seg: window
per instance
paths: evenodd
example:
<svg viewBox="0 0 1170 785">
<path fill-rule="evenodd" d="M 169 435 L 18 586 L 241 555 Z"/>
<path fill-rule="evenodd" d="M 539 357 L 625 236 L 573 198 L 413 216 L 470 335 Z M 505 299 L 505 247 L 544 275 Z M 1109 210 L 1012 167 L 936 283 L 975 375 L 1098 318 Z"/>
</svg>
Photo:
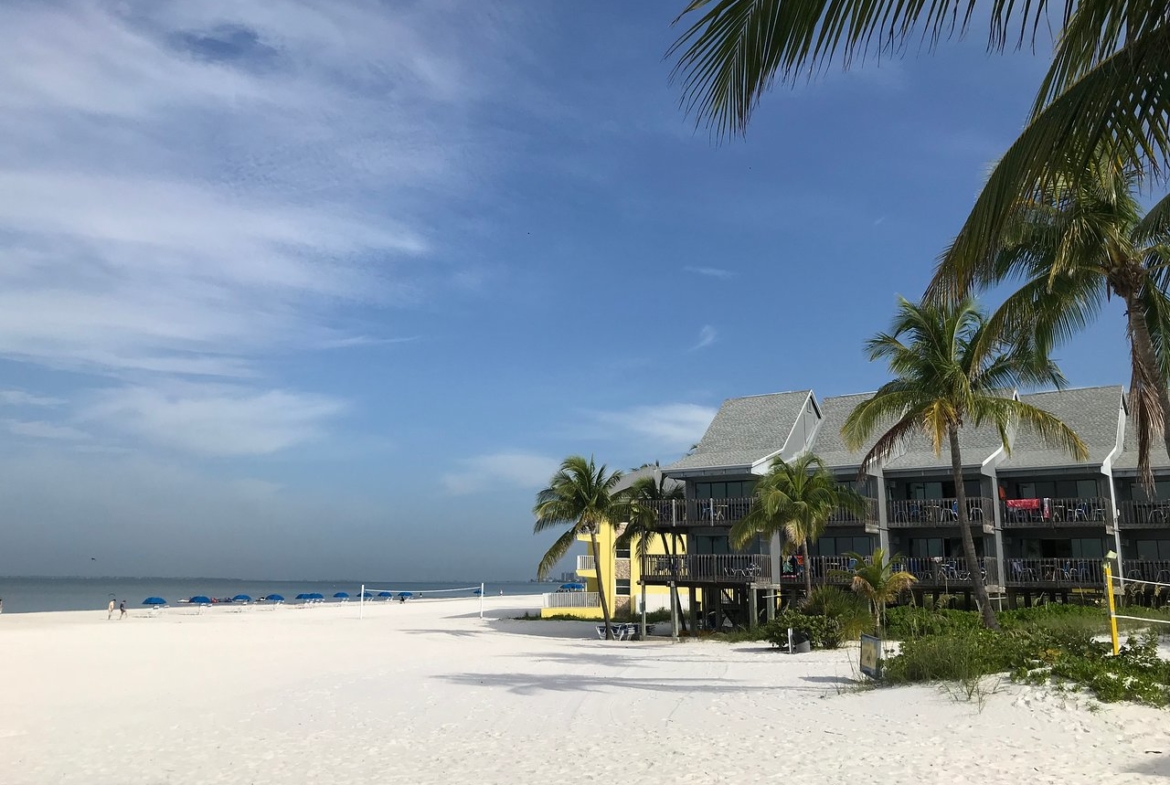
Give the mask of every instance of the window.
<svg viewBox="0 0 1170 785">
<path fill-rule="evenodd" d="M 1137 556 L 1139 560 L 1163 560 L 1170 559 L 1170 540 L 1138 540 L 1136 544 L 1137 546 Z"/>
<path fill-rule="evenodd" d="M 1101 539 L 1091 538 L 1075 538 L 1071 540 L 1071 554 L 1073 558 L 1100 559 L 1104 557 L 1104 551 Z"/>
<path fill-rule="evenodd" d="M 615 551 L 615 557 L 618 559 L 627 559 L 631 558 L 631 551 L 629 547 L 623 548 L 617 548 Z"/>
<path fill-rule="evenodd" d="M 630 579 L 616 579 L 615 592 L 616 596 L 630 596 L 631 592 L 631 583 Z"/>
<path fill-rule="evenodd" d="M 713 482 L 701 482 L 695 484 L 695 496 L 699 499 L 708 499 L 747 498 L 754 494 L 755 480 L 747 481 Z"/>
</svg>

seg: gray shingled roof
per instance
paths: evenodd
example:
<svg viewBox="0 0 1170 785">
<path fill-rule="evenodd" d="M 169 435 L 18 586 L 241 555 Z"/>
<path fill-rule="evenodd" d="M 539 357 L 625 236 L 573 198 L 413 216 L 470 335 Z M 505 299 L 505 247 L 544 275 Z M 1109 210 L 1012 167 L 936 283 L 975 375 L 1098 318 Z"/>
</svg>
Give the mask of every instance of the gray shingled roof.
<svg viewBox="0 0 1170 785">
<path fill-rule="evenodd" d="M 940 452 L 936 457 L 931 441 L 921 431 L 907 439 L 904 453 L 886 462 L 883 466 L 884 471 L 889 472 L 924 470 L 936 470 L 945 471 L 951 469 L 951 460 L 948 443 L 944 443 Z M 997 430 L 993 427 L 982 427 L 976 428 L 968 426 L 960 431 L 960 451 L 964 467 L 980 466 L 995 452 L 1003 446 Z"/>
<path fill-rule="evenodd" d="M 817 431 L 812 450 L 828 467 L 836 469 L 858 467 L 862 459 L 881 435 L 881 432 L 876 432 L 870 440 L 858 451 L 850 451 L 846 446 L 841 435 L 841 429 L 849 414 L 861 403 L 873 397 L 874 393 L 866 393 L 831 397 L 823 399 L 821 408 L 823 419 Z"/>
<path fill-rule="evenodd" d="M 1138 459 L 1138 442 L 1132 412 L 1126 423 L 1123 451 L 1114 462 L 1113 466 L 1116 471 L 1131 473 L 1136 472 Z M 1163 439 L 1159 436 L 1155 436 L 1151 441 L 1150 456 L 1152 467 L 1161 470 L 1170 469 L 1170 458 L 1168 458 Z"/>
<path fill-rule="evenodd" d="M 1048 447 L 1032 430 L 1021 428 L 1017 434 L 1010 457 L 1000 464 L 997 471 L 1002 472 L 1031 469 L 1076 466 L 1100 466 L 1116 445 L 1118 420 L 1123 392 L 1121 385 L 1114 385 L 1035 393 L 1021 396 L 1021 400 L 1053 414 L 1077 433 L 1089 449 L 1089 460 L 1080 463 L 1059 447 Z"/>
<path fill-rule="evenodd" d="M 724 402 L 693 453 L 666 467 L 667 471 L 746 467 L 782 449 L 811 392 L 807 390 L 730 399 Z"/>
<path fill-rule="evenodd" d="M 655 468 L 651 466 L 625 472 L 620 480 L 615 485 L 610 493 L 617 493 L 631 487 L 634 483 L 640 479 L 648 477 L 653 477 Z M 683 487 L 683 483 L 679 481 L 668 478 L 666 478 L 663 484 L 663 488 L 667 491 Z"/>
</svg>

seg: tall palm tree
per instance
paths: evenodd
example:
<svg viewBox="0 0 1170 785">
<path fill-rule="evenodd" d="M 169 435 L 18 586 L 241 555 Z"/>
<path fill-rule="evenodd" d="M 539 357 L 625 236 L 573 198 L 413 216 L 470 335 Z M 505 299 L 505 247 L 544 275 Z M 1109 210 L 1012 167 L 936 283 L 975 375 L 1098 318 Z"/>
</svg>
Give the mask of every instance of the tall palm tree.
<svg viewBox="0 0 1170 785">
<path fill-rule="evenodd" d="M 674 74 L 683 83 L 683 106 L 720 136 L 744 134 L 755 107 L 776 80 L 795 85 L 839 60 L 846 68 L 854 59 L 899 55 L 906 45 L 925 42 L 931 49 L 943 39 L 963 35 L 975 22 L 977 5 L 986 10 L 990 30 L 989 49 L 1000 52 L 1011 43 L 1024 46 L 1049 29 L 1048 8 L 1058 9 L 1063 24 L 1056 41 L 1053 63 L 1041 85 L 1026 128 L 995 167 L 951 253 L 975 258 L 997 242 L 1012 204 L 1042 187 L 1053 163 L 1071 155 L 1086 159 L 1103 144 L 1115 157 L 1160 169 L 1170 165 L 1170 4 L 1170 0 L 1076 0 L 1050 1 L 974 0 L 690 0 L 679 17 L 693 20 L 667 54 L 678 58 Z"/>
<path fill-rule="evenodd" d="M 661 473 L 659 463 L 642 465 L 638 470 L 652 468 L 653 475 L 638 478 L 626 489 L 620 493 L 621 498 L 628 502 L 629 519 L 626 528 L 615 541 L 615 548 L 628 549 L 635 541 L 639 560 L 647 554 L 649 542 L 656 533 L 660 537 L 664 553 L 668 554 L 671 573 L 675 581 L 670 601 L 677 609 L 679 619 L 684 618 L 677 592 L 677 548 L 678 534 L 659 527 L 661 511 L 666 503 L 685 500 L 685 493 L 682 484 L 670 481 Z"/>
<path fill-rule="evenodd" d="M 758 536 L 783 532 L 789 545 L 799 549 L 805 561 L 804 573 L 807 596 L 812 594 L 811 564 L 807 550 L 821 535 L 829 518 L 839 507 L 858 515 L 864 514 L 865 500 L 851 488 L 841 486 L 818 457 L 805 452 L 790 463 L 778 457 L 773 460 L 768 473 L 757 483 L 755 493 L 756 499 L 747 515 L 732 527 L 729 537 L 736 548 L 743 548 Z"/>
<path fill-rule="evenodd" d="M 578 535 L 585 534 L 590 537 L 597 576 L 600 601 L 607 640 L 614 639 L 602 570 L 602 563 L 597 536 L 600 527 L 613 525 L 614 521 L 629 519 L 627 504 L 614 496 L 613 490 L 622 477 L 620 470 L 610 473 L 605 465 L 596 466 L 593 458 L 586 459 L 581 456 L 568 456 L 551 479 L 548 487 L 538 492 L 533 512 L 535 516 L 534 533 L 539 533 L 568 524 L 570 528 L 556 540 L 543 557 L 538 567 L 538 576 L 544 578 L 568 551 Z"/>
<path fill-rule="evenodd" d="M 1170 300 L 1165 292 L 1170 281 L 1170 196 L 1145 215 L 1137 198 L 1141 185 L 1141 172 L 1117 159 L 1102 155 L 1091 159 L 1082 177 L 1073 178 L 1059 172 L 1034 196 L 1014 203 L 999 245 L 980 259 L 943 257 L 929 293 L 987 287 L 1006 280 L 1023 280 L 1023 285 L 990 317 L 996 333 L 1015 332 L 1036 340 L 1045 352 L 1096 317 L 1107 299 L 1116 297 L 1125 303 L 1131 360 L 1131 406 L 1137 427 L 1139 471 L 1147 488 L 1154 482 L 1148 453 L 1151 439 L 1160 432 L 1170 450 L 1170 394 L 1166 388 L 1170 373 Z"/>
<path fill-rule="evenodd" d="M 1063 385 L 1064 381 L 1056 366 L 1032 344 L 1024 343 L 1007 351 L 973 302 L 913 304 L 901 298 L 891 330 L 868 341 L 866 347 L 871 361 L 886 359 L 895 378 L 852 411 L 841 430 L 845 443 L 858 450 L 877 429 L 886 430 L 862 460 L 862 472 L 890 457 L 911 434 L 924 432 L 938 456 L 945 441 L 949 446 L 961 539 L 975 594 L 986 627 L 994 629 L 998 627 L 977 560 L 965 492 L 959 436 L 962 427 L 987 425 L 996 428 L 1005 450 L 1010 453 L 1010 433 L 1017 424 L 1033 429 L 1046 443 L 1064 448 L 1079 460 L 1087 459 L 1087 449 L 1079 437 L 1053 414 L 1015 399 L 1017 386 Z"/>
<path fill-rule="evenodd" d="M 842 571 L 843 575 L 852 579 L 851 586 L 853 591 L 869 600 L 874 617 L 875 629 L 880 632 L 882 627 L 886 605 L 918 580 L 910 572 L 893 570 L 893 564 L 899 557 L 895 556 L 887 561 L 884 549 L 876 548 L 871 557 L 865 557 L 853 552 L 843 554 L 853 560 L 853 568 L 848 571 Z"/>
</svg>

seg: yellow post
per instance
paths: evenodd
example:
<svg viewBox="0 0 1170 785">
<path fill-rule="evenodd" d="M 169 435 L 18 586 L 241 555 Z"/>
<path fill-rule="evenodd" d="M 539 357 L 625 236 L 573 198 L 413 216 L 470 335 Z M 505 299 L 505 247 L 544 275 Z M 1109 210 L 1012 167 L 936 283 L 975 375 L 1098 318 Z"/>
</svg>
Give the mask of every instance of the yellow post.
<svg viewBox="0 0 1170 785">
<path fill-rule="evenodd" d="M 1111 567 L 1105 563 L 1104 570 L 1110 624 L 1110 630 L 1113 653 L 1115 656 L 1119 654 L 1119 642 L 1116 617 Z"/>
</svg>

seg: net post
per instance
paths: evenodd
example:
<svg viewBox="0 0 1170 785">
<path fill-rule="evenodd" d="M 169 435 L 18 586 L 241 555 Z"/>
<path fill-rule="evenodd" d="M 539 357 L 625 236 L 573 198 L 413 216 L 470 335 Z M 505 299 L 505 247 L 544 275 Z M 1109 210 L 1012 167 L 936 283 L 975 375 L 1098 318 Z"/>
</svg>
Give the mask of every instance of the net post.
<svg viewBox="0 0 1170 785">
<path fill-rule="evenodd" d="M 366 585 L 362 584 L 360 589 L 359 598 L 359 620 L 362 620 L 364 617 L 364 604 L 365 586 Z"/>
<path fill-rule="evenodd" d="M 480 587 L 479 618 L 483 620 L 484 608 L 484 599 L 485 585 L 482 581 Z"/>
<path fill-rule="evenodd" d="M 1106 590 L 1110 623 L 1110 629 L 1112 648 L 1114 656 L 1119 655 L 1119 644 L 1113 585 L 1112 570 L 1110 565 L 1107 562 L 1104 566 L 1104 574 L 1106 582 Z"/>
</svg>

